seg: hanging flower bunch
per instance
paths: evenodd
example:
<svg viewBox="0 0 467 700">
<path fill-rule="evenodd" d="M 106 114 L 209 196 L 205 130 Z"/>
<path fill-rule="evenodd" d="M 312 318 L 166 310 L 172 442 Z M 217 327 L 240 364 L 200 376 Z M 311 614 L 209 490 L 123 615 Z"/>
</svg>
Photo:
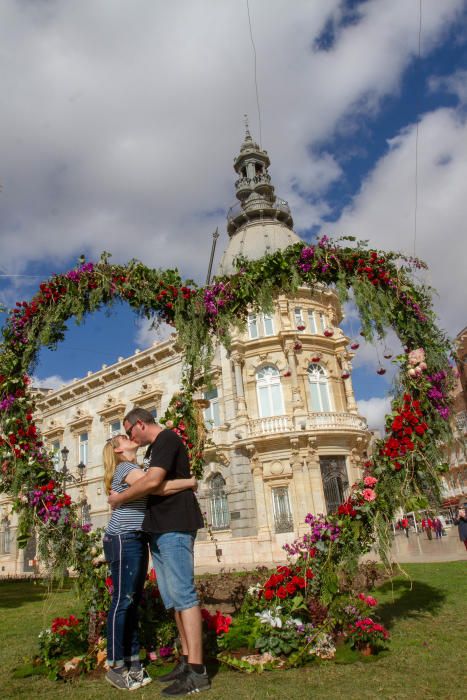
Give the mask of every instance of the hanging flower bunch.
<svg viewBox="0 0 467 700">
<path fill-rule="evenodd" d="M 52 480 L 45 485 L 40 486 L 36 488 L 28 494 L 28 502 L 31 508 L 35 509 L 38 517 L 43 523 L 51 522 L 56 524 L 61 520 L 67 524 L 69 517 L 69 509 L 71 505 L 71 499 L 70 495 L 65 493 L 60 485 Z"/>
</svg>

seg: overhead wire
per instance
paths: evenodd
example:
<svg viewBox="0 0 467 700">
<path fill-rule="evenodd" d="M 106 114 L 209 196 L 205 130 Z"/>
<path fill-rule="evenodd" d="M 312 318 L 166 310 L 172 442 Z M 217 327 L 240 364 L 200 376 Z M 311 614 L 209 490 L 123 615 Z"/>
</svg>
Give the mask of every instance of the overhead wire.
<svg viewBox="0 0 467 700">
<path fill-rule="evenodd" d="M 259 93 L 257 75 L 257 55 L 255 43 L 253 35 L 249 3 L 249 0 L 246 0 L 247 11 L 248 17 L 250 37 L 253 50 L 254 60 L 254 78 L 256 97 L 257 109 L 258 113 L 259 131 L 259 144 L 262 149 L 262 126 Z"/>
</svg>

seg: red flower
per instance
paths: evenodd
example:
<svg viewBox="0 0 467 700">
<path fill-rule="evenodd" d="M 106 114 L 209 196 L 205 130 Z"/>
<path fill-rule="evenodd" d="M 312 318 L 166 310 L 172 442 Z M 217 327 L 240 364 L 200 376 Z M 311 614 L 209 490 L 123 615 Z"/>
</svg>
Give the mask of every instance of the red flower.
<svg viewBox="0 0 467 700">
<path fill-rule="evenodd" d="M 288 594 L 286 588 L 282 586 L 281 586 L 277 589 L 276 593 L 277 597 L 281 599 L 285 599 L 286 598 Z"/>
<path fill-rule="evenodd" d="M 314 578 L 314 575 L 311 569 L 308 568 L 306 571 L 306 577 L 309 581 L 310 580 Z"/>
<path fill-rule="evenodd" d="M 269 601 L 270 600 L 274 597 L 274 592 L 269 588 L 264 591 L 264 598 Z"/>
<path fill-rule="evenodd" d="M 286 585 L 286 589 L 288 594 L 293 595 L 296 591 L 296 587 L 293 582 L 288 582 Z"/>
</svg>

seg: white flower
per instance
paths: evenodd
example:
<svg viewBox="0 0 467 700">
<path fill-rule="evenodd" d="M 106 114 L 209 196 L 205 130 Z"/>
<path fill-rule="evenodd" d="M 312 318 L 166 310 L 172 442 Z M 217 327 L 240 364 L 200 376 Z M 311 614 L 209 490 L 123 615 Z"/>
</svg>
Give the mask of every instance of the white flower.
<svg viewBox="0 0 467 700">
<path fill-rule="evenodd" d="M 254 595 L 258 595 L 258 594 L 261 589 L 261 585 L 259 584 L 255 584 L 257 585 L 250 586 L 248 589 L 248 594 L 252 596 Z"/>
<path fill-rule="evenodd" d="M 268 624 L 272 627 L 282 628 L 282 622 L 281 618 L 277 615 L 277 611 L 281 609 L 277 607 L 276 611 L 269 610 L 265 610 L 260 613 L 255 613 L 255 616 L 257 616 L 262 624 Z M 273 613 L 276 612 L 276 615 Z"/>
</svg>

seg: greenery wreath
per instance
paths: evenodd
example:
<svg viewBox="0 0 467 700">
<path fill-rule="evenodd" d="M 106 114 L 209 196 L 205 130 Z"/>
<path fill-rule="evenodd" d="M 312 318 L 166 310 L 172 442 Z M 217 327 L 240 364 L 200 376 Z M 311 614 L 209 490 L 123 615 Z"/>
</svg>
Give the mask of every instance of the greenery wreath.
<svg viewBox="0 0 467 700">
<path fill-rule="evenodd" d="M 96 264 L 81 259 L 76 268 L 45 281 L 31 300 L 18 302 L 4 323 L 0 365 L 0 489 L 11 497 L 19 517 L 18 542 L 23 547 L 34 527 L 39 544 L 39 556 L 55 572 L 71 566 L 90 582 L 90 610 L 95 610 L 96 589 L 102 588 L 92 564 L 98 544 L 96 535 L 80 525 L 77 507 L 54 479 L 53 462 L 34 423 L 34 400 L 29 378 L 41 347 L 55 348 L 65 335 L 70 318 L 79 323 L 88 314 L 118 302 L 128 303 L 139 315 L 174 325 L 185 363 L 181 392 L 173 397 L 163 422 L 178 431 L 189 448 L 193 473 L 202 475 L 204 435 L 193 399 L 194 391 L 204 383 L 216 341 L 228 345 L 232 327 L 244 326 L 249 310 L 272 310 L 273 300 L 280 294 L 293 294 L 300 286 L 321 284 L 334 286 L 342 303 L 352 294 L 361 320 L 361 334 L 368 341 L 384 336 L 386 329 L 393 327 L 406 351 L 394 360 L 400 369 L 384 438 L 377 441 L 371 458 L 364 465 L 365 473 L 336 513 L 323 517 L 306 516 L 315 535 L 312 541 L 291 544 L 290 555 L 314 548 L 326 563 L 327 596 L 335 587 L 336 570 L 346 560 L 368 550 L 377 539 L 384 544 L 384 526 L 392 518 L 397 507 L 417 498 L 435 501 L 439 496 L 440 474 L 445 468 L 442 448 L 449 436 L 450 394 L 454 374 L 449 360 L 452 350 L 449 340 L 436 326 L 429 288 L 416 282 L 414 272 L 426 266 L 418 260 L 395 253 L 368 249 L 366 244 L 347 237 L 334 242 L 323 236 L 313 244 L 299 243 L 255 261 L 237 259 L 237 272 L 231 276 L 219 277 L 206 287 L 198 287 L 191 281 L 183 282 L 177 270 L 153 270 L 134 260 L 125 266 L 111 264 L 106 252 Z"/>
</svg>

